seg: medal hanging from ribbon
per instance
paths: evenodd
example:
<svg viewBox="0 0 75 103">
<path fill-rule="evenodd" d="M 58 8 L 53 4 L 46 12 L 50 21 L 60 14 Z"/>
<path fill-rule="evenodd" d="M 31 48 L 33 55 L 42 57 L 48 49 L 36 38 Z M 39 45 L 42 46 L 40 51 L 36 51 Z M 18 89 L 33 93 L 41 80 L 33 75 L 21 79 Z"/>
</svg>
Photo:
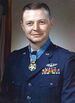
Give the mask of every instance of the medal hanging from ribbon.
<svg viewBox="0 0 75 103">
<path fill-rule="evenodd" d="M 32 71 L 34 71 L 36 68 L 36 62 L 32 61 L 29 66 L 29 70 Z"/>
<path fill-rule="evenodd" d="M 30 55 L 30 61 L 29 70 L 32 71 L 36 70 L 36 51 L 33 51 Z"/>
</svg>

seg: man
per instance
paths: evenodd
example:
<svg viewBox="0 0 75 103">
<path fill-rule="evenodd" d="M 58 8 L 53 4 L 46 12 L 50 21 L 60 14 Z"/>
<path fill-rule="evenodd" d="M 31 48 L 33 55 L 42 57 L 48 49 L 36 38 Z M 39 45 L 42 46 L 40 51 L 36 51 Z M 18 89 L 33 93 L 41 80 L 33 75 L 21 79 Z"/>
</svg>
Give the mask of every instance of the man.
<svg viewBox="0 0 75 103">
<path fill-rule="evenodd" d="M 49 33 L 52 27 L 53 23 L 50 11 L 48 7 L 45 3 L 30 3 L 25 6 L 24 5 L 22 16 L 21 24 L 22 28 L 25 33 L 26 36 L 29 41 L 29 45 L 26 47 L 20 50 L 15 51 L 12 53 L 10 55 L 6 63 L 5 68 L 4 77 L 3 75 L 2 90 L 3 94 L 6 98 L 6 100 L 7 102 L 9 98 L 9 103 L 75 103 L 75 54 L 58 46 L 53 44 L 50 39 L 49 37 Z"/>
</svg>

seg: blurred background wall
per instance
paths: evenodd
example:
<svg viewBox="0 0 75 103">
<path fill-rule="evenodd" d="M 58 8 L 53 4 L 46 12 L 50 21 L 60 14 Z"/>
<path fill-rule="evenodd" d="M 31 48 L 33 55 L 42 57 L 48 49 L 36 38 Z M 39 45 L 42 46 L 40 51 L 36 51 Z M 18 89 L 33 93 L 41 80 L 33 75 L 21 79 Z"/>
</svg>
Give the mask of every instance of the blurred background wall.
<svg viewBox="0 0 75 103">
<path fill-rule="evenodd" d="M 50 8 L 51 10 L 52 16 L 53 16 L 55 20 L 55 24 L 50 33 L 51 41 L 52 39 L 53 43 L 65 48 L 71 51 L 75 51 L 75 0 L 43 0 L 43 2 L 46 2 Z M 24 33 L 21 28 L 20 23 L 20 19 L 21 11 L 23 7 L 26 3 L 30 2 L 32 0 L 12 0 L 12 34 L 11 47 L 11 51 L 15 51 L 13 50 L 18 49 L 25 47 L 28 43 Z M 37 1 L 38 0 L 33 0 L 33 1 Z M 42 0 L 39 0 L 40 1 Z"/>
</svg>

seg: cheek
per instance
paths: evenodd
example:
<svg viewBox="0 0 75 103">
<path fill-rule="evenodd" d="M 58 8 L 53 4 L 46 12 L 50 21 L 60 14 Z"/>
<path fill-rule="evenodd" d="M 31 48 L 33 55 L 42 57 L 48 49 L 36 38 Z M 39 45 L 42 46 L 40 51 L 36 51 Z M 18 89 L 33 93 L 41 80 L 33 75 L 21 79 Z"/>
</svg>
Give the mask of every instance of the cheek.
<svg viewBox="0 0 75 103">
<path fill-rule="evenodd" d="M 42 26 L 40 27 L 43 32 L 49 32 L 49 26 Z"/>
<path fill-rule="evenodd" d="M 25 32 L 28 33 L 32 32 L 31 31 L 31 28 L 30 28 L 26 26 L 25 28 Z"/>
</svg>

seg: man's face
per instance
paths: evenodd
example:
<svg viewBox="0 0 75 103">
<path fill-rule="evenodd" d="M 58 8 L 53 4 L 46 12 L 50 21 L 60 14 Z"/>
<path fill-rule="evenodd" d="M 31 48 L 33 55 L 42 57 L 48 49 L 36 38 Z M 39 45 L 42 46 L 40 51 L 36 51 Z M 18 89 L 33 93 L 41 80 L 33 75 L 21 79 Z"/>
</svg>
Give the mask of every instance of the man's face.
<svg viewBox="0 0 75 103">
<path fill-rule="evenodd" d="M 48 12 L 44 9 L 39 9 L 35 10 L 26 10 L 23 14 L 23 18 L 21 19 L 23 19 L 21 24 L 24 32 L 25 32 L 27 38 L 30 42 L 35 43 L 39 43 L 47 40 L 49 35 L 49 32 L 51 28 L 52 24 L 51 20 L 50 20 Z"/>
</svg>

